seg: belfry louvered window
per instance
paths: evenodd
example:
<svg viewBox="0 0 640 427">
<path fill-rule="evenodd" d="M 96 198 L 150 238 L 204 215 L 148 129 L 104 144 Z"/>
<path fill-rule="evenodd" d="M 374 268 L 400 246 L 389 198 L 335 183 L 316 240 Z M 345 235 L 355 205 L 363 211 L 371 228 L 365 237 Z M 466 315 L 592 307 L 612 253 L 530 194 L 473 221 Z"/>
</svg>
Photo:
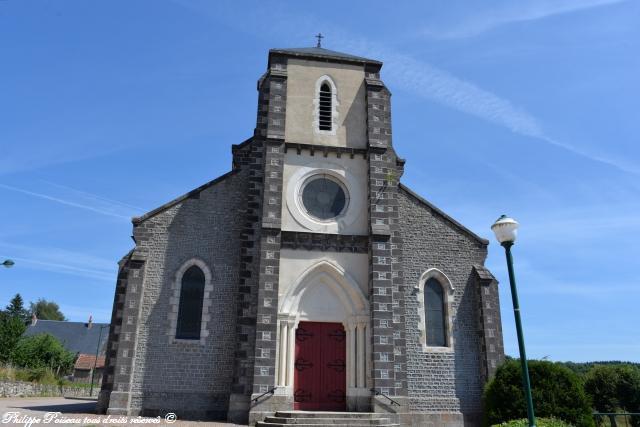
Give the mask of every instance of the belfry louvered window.
<svg viewBox="0 0 640 427">
<path fill-rule="evenodd" d="M 323 82 L 320 88 L 319 95 L 318 124 L 319 130 L 328 131 L 332 130 L 332 93 L 331 86 L 327 82 Z"/>
<path fill-rule="evenodd" d="M 424 291 L 426 334 L 426 342 L 427 346 L 437 346 L 442 347 L 446 346 L 445 313 L 444 302 L 445 304 L 443 288 L 435 278 L 429 278 L 424 285 Z"/>
<path fill-rule="evenodd" d="M 178 315 L 176 333 L 176 338 L 181 339 L 200 339 L 201 325 L 205 280 L 205 276 L 202 270 L 196 266 L 191 266 L 183 275 L 181 281 L 181 286 Z"/>
</svg>

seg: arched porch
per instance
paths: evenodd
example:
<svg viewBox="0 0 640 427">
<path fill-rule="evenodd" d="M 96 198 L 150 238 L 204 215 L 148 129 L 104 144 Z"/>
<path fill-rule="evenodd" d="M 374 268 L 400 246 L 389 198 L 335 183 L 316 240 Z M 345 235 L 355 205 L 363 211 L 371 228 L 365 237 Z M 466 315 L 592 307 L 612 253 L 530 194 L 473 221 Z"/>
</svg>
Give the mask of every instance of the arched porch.
<svg viewBox="0 0 640 427">
<path fill-rule="evenodd" d="M 346 409 L 350 411 L 369 411 L 371 355 L 370 318 L 368 300 L 354 279 L 347 273 L 343 267 L 332 261 L 322 260 L 305 270 L 280 298 L 278 320 L 278 360 L 276 372 L 276 380 L 279 394 L 284 394 L 293 397 L 295 390 L 295 369 L 296 331 L 300 322 L 332 322 L 341 323 L 344 327 L 346 335 L 345 343 L 346 347 Z"/>
</svg>

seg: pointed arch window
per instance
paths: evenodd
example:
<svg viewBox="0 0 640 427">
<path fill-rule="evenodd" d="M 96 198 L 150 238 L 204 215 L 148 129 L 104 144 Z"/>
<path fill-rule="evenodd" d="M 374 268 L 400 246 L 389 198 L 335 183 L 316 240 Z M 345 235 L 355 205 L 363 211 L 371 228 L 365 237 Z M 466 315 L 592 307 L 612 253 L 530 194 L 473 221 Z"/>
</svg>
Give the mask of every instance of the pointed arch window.
<svg viewBox="0 0 640 427">
<path fill-rule="evenodd" d="M 333 112 L 333 97 L 331 85 L 326 81 L 321 84 L 319 92 L 318 124 L 318 129 L 324 131 L 331 131 L 333 126 L 332 114 Z"/>
<path fill-rule="evenodd" d="M 186 270 L 182 276 L 181 284 L 177 323 L 176 328 L 176 339 L 200 339 L 202 316 L 205 282 L 205 275 L 200 267 L 193 265 Z"/>
<path fill-rule="evenodd" d="M 426 346 L 442 347 L 447 346 L 446 325 L 445 297 L 443 288 L 436 278 L 430 278 L 425 282 L 424 289 L 425 326 L 426 331 Z"/>
</svg>

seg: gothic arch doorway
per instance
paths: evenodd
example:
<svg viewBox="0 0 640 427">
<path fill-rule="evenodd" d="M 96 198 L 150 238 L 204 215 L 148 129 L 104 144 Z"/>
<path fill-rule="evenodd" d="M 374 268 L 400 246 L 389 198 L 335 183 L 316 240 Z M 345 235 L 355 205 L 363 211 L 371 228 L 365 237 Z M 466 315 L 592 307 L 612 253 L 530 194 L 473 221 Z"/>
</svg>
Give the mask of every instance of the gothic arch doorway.
<svg viewBox="0 0 640 427">
<path fill-rule="evenodd" d="M 358 397 L 368 397 L 370 362 L 370 322 L 368 302 L 355 280 L 337 263 L 323 259 L 302 273 L 281 298 L 279 306 L 278 370 L 277 375 L 278 386 L 294 398 L 294 409 L 321 410 L 358 410 Z"/>
</svg>

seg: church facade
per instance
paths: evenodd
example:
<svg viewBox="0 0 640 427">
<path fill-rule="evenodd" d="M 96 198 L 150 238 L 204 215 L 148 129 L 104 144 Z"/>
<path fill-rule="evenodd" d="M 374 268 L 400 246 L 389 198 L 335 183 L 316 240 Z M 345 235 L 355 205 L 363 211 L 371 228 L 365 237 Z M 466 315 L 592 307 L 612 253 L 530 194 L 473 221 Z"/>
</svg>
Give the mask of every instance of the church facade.
<svg viewBox="0 0 640 427">
<path fill-rule="evenodd" d="M 488 243 L 399 182 L 406 162 L 397 155 L 392 143 L 390 93 L 380 77 L 382 62 L 318 48 L 270 49 L 267 70 L 258 82 L 257 124 L 252 138 L 232 147 L 233 170 L 132 221 L 135 248 L 120 260 L 99 409 L 109 414 L 160 415 L 173 411 L 179 418 L 218 419 L 254 423 L 283 410 L 372 412 L 390 414 L 399 424 L 458 426 L 479 424 L 483 386 L 504 357 L 497 282 L 484 265 Z"/>
</svg>

